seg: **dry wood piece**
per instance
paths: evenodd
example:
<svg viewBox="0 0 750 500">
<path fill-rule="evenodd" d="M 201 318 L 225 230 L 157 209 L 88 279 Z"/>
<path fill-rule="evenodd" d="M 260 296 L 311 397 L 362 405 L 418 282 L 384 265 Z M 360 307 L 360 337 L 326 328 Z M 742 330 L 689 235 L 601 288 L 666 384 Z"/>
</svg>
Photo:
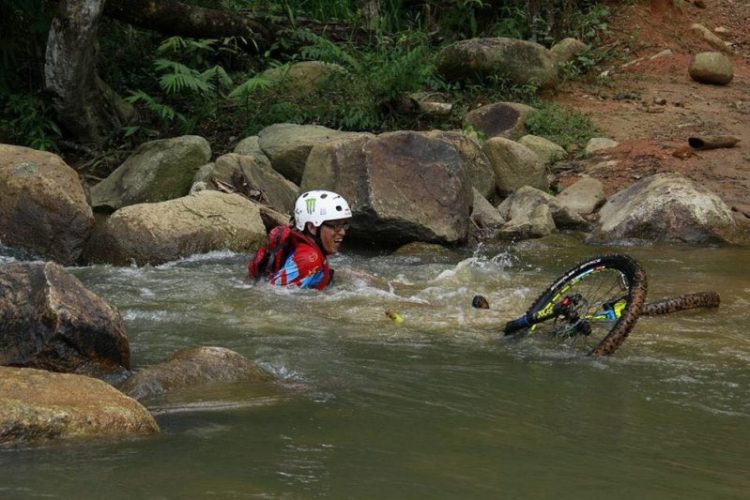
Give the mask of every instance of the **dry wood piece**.
<svg viewBox="0 0 750 500">
<path fill-rule="evenodd" d="M 721 148 L 730 148 L 735 146 L 740 140 L 739 138 L 731 136 L 708 136 L 704 137 L 692 137 L 688 138 L 688 145 L 694 149 L 703 150 Z"/>
<path fill-rule="evenodd" d="M 257 205 L 260 211 L 260 215 L 266 229 L 271 229 L 274 227 L 281 225 L 288 225 L 290 222 L 290 216 L 286 214 L 277 211 L 271 207 L 265 204 L 260 202 L 247 194 L 239 191 L 234 186 L 217 179 L 211 179 L 219 191 L 226 193 L 234 193 L 242 195 L 253 203 Z M 264 196 L 258 196 L 258 198 L 264 198 Z"/>
</svg>

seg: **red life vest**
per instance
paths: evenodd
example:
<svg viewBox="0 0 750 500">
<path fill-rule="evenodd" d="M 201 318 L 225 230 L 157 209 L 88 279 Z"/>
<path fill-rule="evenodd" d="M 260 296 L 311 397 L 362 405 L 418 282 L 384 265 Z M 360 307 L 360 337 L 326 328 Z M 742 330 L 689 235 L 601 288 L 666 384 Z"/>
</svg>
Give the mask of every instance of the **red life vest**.
<svg viewBox="0 0 750 500">
<path fill-rule="evenodd" d="M 317 289 L 323 289 L 330 283 L 332 274 L 325 256 L 318 246 L 310 237 L 295 230 L 289 226 L 276 226 L 269 234 L 269 243 L 257 251 L 248 266 L 248 273 L 250 278 L 256 281 L 264 276 L 270 279 L 276 277 L 277 284 L 293 284 L 300 285 L 301 281 L 316 273 L 323 272 L 322 280 L 313 287 Z M 293 253 L 295 258 L 295 268 L 299 273 L 291 282 L 287 282 L 285 276 L 277 276 Z"/>
</svg>

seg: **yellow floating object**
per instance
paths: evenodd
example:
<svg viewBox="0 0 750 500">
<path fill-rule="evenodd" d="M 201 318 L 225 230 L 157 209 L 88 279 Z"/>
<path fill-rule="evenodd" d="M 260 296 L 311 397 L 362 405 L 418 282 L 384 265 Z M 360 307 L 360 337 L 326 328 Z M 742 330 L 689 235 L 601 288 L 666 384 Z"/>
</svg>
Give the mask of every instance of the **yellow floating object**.
<svg viewBox="0 0 750 500">
<path fill-rule="evenodd" d="M 397 313 L 393 311 L 387 310 L 386 312 L 385 310 L 386 317 L 387 316 L 396 323 L 398 324 L 404 322 L 404 319 Z"/>
</svg>

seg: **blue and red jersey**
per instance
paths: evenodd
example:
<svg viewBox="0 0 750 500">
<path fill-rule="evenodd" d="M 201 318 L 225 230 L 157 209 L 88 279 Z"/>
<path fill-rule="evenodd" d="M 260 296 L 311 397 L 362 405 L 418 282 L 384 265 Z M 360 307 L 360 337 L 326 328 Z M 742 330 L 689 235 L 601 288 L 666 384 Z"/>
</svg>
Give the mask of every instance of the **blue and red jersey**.
<svg viewBox="0 0 750 500">
<path fill-rule="evenodd" d="M 286 260 L 282 268 L 272 276 L 270 281 L 271 285 L 290 286 L 297 286 L 301 288 L 312 288 L 322 290 L 331 282 L 331 272 L 326 258 L 317 245 L 306 236 L 295 232 L 294 237 L 296 243 L 293 250 Z"/>
</svg>

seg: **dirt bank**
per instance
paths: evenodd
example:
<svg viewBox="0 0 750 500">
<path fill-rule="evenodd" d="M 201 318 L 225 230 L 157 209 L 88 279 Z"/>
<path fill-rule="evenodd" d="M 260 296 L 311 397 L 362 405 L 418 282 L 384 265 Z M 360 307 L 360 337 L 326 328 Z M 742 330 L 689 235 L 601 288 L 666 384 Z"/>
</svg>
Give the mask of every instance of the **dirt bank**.
<svg viewBox="0 0 750 500">
<path fill-rule="evenodd" d="M 617 140 L 620 146 L 579 161 L 568 162 L 559 166 L 558 178 L 561 186 L 569 185 L 584 174 L 601 180 L 610 194 L 647 176 L 661 172 L 678 172 L 711 189 L 735 210 L 738 222 L 750 228 L 750 2 L 739 0 L 703 0 L 705 8 L 698 7 L 692 2 L 676 2 L 683 7 L 675 7 L 667 0 L 628 5 L 612 4 L 614 17 L 605 47 L 618 57 L 606 69 L 605 75 L 592 82 L 566 82 L 550 99 L 572 106 L 590 115 L 604 136 Z M 727 86 L 716 86 L 697 83 L 688 76 L 688 63 L 697 52 L 715 51 L 692 26 L 701 23 L 729 44 L 735 79 Z M 684 153 L 690 136 L 730 135 L 741 139 L 736 147 Z M 668 49 L 673 55 L 650 59 L 654 55 Z"/>
</svg>

